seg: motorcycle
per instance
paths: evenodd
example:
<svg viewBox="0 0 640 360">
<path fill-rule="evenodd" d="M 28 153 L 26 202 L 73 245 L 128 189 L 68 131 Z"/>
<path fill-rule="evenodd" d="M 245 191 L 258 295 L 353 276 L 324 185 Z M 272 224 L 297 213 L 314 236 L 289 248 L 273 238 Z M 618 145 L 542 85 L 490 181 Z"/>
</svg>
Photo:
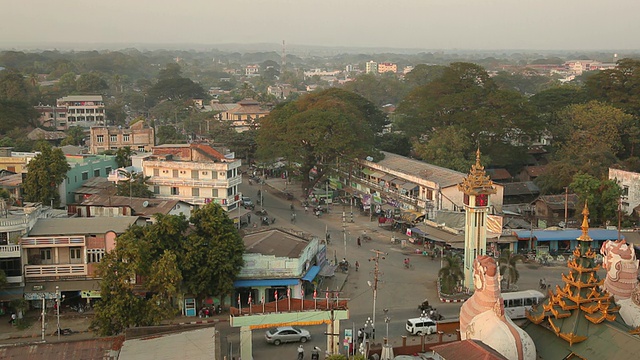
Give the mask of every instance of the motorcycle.
<svg viewBox="0 0 640 360">
<path fill-rule="evenodd" d="M 349 262 L 345 260 L 343 260 L 338 263 L 338 268 L 344 273 L 348 272 L 349 266 Z"/>
<path fill-rule="evenodd" d="M 267 225 L 267 226 L 273 223 L 273 222 L 270 221 L 268 217 L 264 216 L 265 217 L 262 217 L 261 221 L 262 225 Z"/>
<path fill-rule="evenodd" d="M 260 216 L 267 216 L 268 214 L 266 210 L 264 209 L 260 209 L 262 210 L 255 211 L 255 215 L 256 214 Z"/>
</svg>

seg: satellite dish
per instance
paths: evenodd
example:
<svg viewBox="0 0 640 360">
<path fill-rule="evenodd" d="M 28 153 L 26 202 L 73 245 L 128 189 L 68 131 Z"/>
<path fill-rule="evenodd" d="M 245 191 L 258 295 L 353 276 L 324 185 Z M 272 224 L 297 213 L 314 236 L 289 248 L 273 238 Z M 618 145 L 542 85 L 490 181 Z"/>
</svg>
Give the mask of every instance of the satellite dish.
<svg viewBox="0 0 640 360">
<path fill-rule="evenodd" d="M 149 202 L 148 201 L 144 201 L 142 205 L 142 206 L 146 208 L 147 207 L 149 206 Z"/>
</svg>

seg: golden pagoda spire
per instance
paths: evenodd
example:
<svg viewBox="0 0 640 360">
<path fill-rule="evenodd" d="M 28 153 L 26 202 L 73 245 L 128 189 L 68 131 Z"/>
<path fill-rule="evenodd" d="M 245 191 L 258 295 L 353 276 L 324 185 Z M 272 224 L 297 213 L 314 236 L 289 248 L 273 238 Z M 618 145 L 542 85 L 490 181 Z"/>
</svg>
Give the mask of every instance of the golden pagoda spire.
<svg viewBox="0 0 640 360">
<path fill-rule="evenodd" d="M 476 152 L 476 163 L 471 168 L 469 175 L 464 179 L 462 183 L 458 184 L 458 190 L 468 195 L 490 194 L 494 194 L 498 191 L 493 187 L 493 183 L 489 176 L 486 174 L 484 166 L 482 166 L 480 159 L 481 152 L 479 146 Z"/>
<path fill-rule="evenodd" d="M 589 227 L 588 219 L 589 213 L 587 202 L 586 200 L 585 203 L 582 213 L 583 217 L 583 219 L 581 227 L 582 231 L 582 235 L 576 239 L 579 241 L 592 241 L 592 238 L 588 235 Z"/>
</svg>

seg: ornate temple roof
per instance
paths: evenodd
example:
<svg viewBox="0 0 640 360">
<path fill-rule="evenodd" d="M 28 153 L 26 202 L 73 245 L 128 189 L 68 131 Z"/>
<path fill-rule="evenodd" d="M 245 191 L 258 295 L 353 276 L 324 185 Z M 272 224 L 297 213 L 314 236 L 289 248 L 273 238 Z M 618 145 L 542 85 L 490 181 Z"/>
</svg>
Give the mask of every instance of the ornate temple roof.
<svg viewBox="0 0 640 360">
<path fill-rule="evenodd" d="M 481 164 L 480 159 L 480 150 L 478 149 L 476 153 L 476 163 L 471 168 L 469 175 L 464 178 L 463 182 L 458 184 L 458 189 L 462 192 L 468 195 L 490 194 L 494 194 L 498 191 L 493 186 L 493 182 L 486 173 L 484 168 Z"/>
<path fill-rule="evenodd" d="M 595 264 L 596 253 L 591 249 L 592 240 L 589 236 L 588 218 L 589 212 L 586 203 L 583 212 L 582 233 L 572 258 L 567 264 L 569 271 L 567 275 L 562 274 L 562 281 L 566 284 L 549 291 L 549 297 L 526 314 L 527 318 L 533 323 L 523 327 L 535 341 L 538 349 L 550 346 L 561 348 L 568 354 L 572 353 L 581 358 L 597 358 L 593 355 L 600 353 L 604 349 L 594 349 L 595 344 L 600 339 L 607 337 L 613 341 L 610 345 L 616 348 L 614 338 L 624 338 L 634 349 L 636 356 L 640 350 L 640 338 L 631 334 L 632 329 L 619 319 L 618 312 L 620 308 L 613 299 L 612 295 L 602 289 L 603 280 L 599 278 L 597 272 L 601 266 Z M 609 355 L 622 350 L 613 348 L 607 350 Z M 555 358 L 563 358 L 563 354 L 557 353 Z M 564 344 L 557 343 L 559 337 Z M 596 357 L 600 358 L 615 358 L 613 357 Z"/>
</svg>

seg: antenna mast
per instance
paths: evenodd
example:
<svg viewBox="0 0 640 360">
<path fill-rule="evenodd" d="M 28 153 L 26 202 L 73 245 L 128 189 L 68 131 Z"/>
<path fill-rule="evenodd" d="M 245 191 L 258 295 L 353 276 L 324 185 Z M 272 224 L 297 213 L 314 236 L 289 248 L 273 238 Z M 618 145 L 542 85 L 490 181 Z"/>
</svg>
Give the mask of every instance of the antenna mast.
<svg viewBox="0 0 640 360">
<path fill-rule="evenodd" d="M 284 70 L 286 63 L 286 49 L 285 40 L 283 40 L 282 43 L 282 52 L 281 63 L 281 67 L 280 72 L 282 73 Z"/>
</svg>

